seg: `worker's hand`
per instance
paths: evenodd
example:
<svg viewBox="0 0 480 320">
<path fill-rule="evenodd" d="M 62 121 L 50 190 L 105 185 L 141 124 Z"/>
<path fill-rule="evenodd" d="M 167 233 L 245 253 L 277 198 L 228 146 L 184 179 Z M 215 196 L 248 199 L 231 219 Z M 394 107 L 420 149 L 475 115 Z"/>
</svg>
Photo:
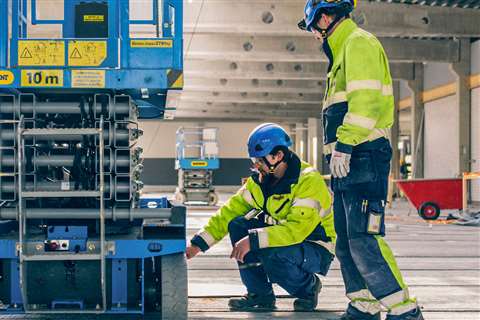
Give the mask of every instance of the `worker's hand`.
<svg viewBox="0 0 480 320">
<path fill-rule="evenodd" d="M 244 262 L 244 258 L 247 253 L 251 250 L 250 247 L 250 243 L 249 236 L 246 236 L 240 240 L 236 243 L 235 243 L 234 247 L 230 256 L 230 258 L 234 258 L 238 261 L 242 263 Z"/>
<path fill-rule="evenodd" d="M 351 155 L 349 154 L 334 150 L 331 157 L 330 164 L 330 170 L 334 178 L 343 178 L 347 176 L 350 171 L 350 163 Z"/>
<path fill-rule="evenodd" d="M 186 255 L 187 259 L 190 259 L 196 256 L 201 250 L 200 248 L 194 245 L 188 245 L 186 249 Z"/>
</svg>

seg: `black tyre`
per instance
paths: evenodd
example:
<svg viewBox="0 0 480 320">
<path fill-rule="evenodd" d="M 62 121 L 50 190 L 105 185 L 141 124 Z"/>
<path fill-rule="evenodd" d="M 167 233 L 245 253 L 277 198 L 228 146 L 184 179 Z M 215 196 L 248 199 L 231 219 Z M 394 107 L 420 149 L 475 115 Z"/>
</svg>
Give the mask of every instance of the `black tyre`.
<svg viewBox="0 0 480 320">
<path fill-rule="evenodd" d="M 426 202 L 422 204 L 418 210 L 419 215 L 424 219 L 427 220 L 436 220 L 440 215 L 440 209 L 438 205 L 432 202 Z"/>
<path fill-rule="evenodd" d="M 145 285 L 146 313 L 143 319 L 154 320 L 180 320 L 187 319 L 188 315 L 188 294 L 187 267 L 184 252 L 155 258 L 154 261 L 147 259 L 145 267 Z"/>
</svg>

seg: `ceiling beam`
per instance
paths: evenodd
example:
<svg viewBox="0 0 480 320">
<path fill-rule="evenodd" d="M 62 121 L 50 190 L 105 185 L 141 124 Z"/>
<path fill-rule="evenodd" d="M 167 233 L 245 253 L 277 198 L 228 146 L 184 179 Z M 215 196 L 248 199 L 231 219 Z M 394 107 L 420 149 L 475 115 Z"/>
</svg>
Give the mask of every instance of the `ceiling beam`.
<svg viewBox="0 0 480 320">
<path fill-rule="evenodd" d="M 257 0 L 229 0 L 211 1 L 193 0 L 192 3 L 185 3 L 185 32 L 190 33 L 223 33 L 234 34 L 308 36 L 308 34 L 297 29 L 297 23 L 303 17 L 304 1 L 292 0 L 277 0 L 273 1 Z M 445 7 L 437 7 L 376 2 L 358 1 L 358 7 L 354 12 L 354 18 L 361 27 L 382 37 L 404 36 L 413 37 L 480 37 L 480 10 Z"/>
<path fill-rule="evenodd" d="M 249 91 L 241 92 L 210 92 L 188 91 L 183 91 L 180 99 L 182 103 L 196 102 L 195 103 L 201 102 L 206 103 L 230 103 L 253 104 L 257 103 L 262 104 L 274 104 L 281 105 L 290 104 L 294 105 L 299 104 L 309 104 L 317 107 L 322 104 L 323 97 L 323 93 L 284 93 L 276 92 L 270 93 L 248 92 Z"/>
<path fill-rule="evenodd" d="M 319 112 L 321 109 L 321 105 L 316 103 L 288 103 L 271 101 L 273 102 L 240 102 L 236 101 L 224 102 L 220 101 L 216 102 L 208 101 L 197 101 L 181 101 L 176 110 L 195 110 L 204 112 L 204 110 L 211 111 L 220 111 L 255 112 L 260 111 L 264 112 L 277 111 L 312 111 Z"/>
<path fill-rule="evenodd" d="M 324 80 L 327 74 L 328 62 L 270 62 L 258 62 L 242 61 L 238 62 L 221 60 L 220 61 L 200 60 L 187 60 L 184 66 L 185 74 L 185 78 L 247 79 L 276 79 L 289 80 Z M 414 70 L 413 63 L 403 62 L 394 62 L 390 63 L 391 74 L 393 79 L 412 80 L 414 76 Z"/>
<path fill-rule="evenodd" d="M 205 112 L 190 110 L 177 110 L 174 116 L 176 120 L 177 119 L 188 118 L 198 118 L 202 119 L 206 118 L 215 119 L 223 119 L 227 118 L 234 119 L 239 121 L 248 120 L 253 120 L 272 121 L 276 120 L 289 121 L 295 122 L 296 121 L 304 121 L 311 117 L 318 117 L 318 113 L 310 112 L 301 112 L 301 113 L 293 111 L 279 112 L 270 112 L 258 111 L 250 113 L 243 112 L 227 111 L 219 111 Z"/>
<path fill-rule="evenodd" d="M 312 62 L 327 61 L 319 41 L 309 37 L 276 36 L 278 37 L 262 36 L 211 34 L 196 34 L 190 39 L 186 38 L 185 52 L 184 56 L 185 60 L 193 59 L 198 60 L 232 61 L 236 62 L 247 61 L 271 63 L 276 62 Z M 422 62 L 426 61 L 445 62 L 457 62 L 459 57 L 459 45 L 457 40 L 430 40 L 395 38 L 380 38 L 390 61 Z"/>
<path fill-rule="evenodd" d="M 235 92 L 239 93 L 244 92 L 253 92 L 266 94 L 277 93 L 291 93 L 296 94 L 300 93 L 309 94 L 307 93 L 314 94 L 323 93 L 324 89 L 324 81 L 320 80 L 284 80 L 280 79 L 276 80 L 262 80 L 254 81 L 255 79 L 250 80 L 246 79 L 214 79 L 189 78 L 185 80 L 184 91 L 193 91 L 228 92 Z"/>
</svg>

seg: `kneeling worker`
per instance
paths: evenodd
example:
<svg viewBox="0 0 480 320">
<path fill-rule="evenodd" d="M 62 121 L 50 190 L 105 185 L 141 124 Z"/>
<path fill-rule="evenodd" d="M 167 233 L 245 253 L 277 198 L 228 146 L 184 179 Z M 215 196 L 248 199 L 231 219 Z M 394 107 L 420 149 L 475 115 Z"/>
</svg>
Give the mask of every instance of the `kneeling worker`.
<svg viewBox="0 0 480 320">
<path fill-rule="evenodd" d="M 192 258 L 200 252 L 207 250 L 229 233 L 233 249 L 230 257 L 238 261 L 241 279 L 248 291 L 244 297 L 230 299 L 229 306 L 232 311 L 266 311 L 275 309 L 275 295 L 272 288 L 272 283 L 276 283 L 296 298 L 293 305 L 296 311 L 313 311 L 317 305 L 321 282 L 316 273 L 326 276 L 332 260 L 335 236 L 331 206 L 332 200 L 326 184 L 318 171 L 308 164 L 302 161 L 289 148 L 292 144 L 290 137 L 280 126 L 272 123 L 265 123 L 253 130 L 248 141 L 248 152 L 254 166 L 254 173 L 242 188 L 223 205 L 202 230 L 193 237 L 186 251 L 187 258 Z"/>
</svg>

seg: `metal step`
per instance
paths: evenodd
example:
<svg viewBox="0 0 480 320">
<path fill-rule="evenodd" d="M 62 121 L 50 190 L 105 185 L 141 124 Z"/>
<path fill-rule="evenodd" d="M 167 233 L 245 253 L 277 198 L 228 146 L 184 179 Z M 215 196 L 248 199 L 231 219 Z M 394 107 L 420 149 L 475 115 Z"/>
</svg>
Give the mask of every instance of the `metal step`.
<svg viewBox="0 0 480 320">
<path fill-rule="evenodd" d="M 97 310 L 79 309 L 69 309 L 49 310 L 28 310 L 24 313 L 38 315 L 55 314 L 59 315 L 72 314 L 93 314 L 97 315 L 104 314 L 105 310 L 101 308 Z"/>
<path fill-rule="evenodd" d="M 35 255 L 22 255 L 21 258 L 25 261 L 52 261 L 79 260 L 101 260 L 102 258 L 101 254 L 81 253 L 67 253 L 49 252 Z"/>
<path fill-rule="evenodd" d="M 75 197 L 100 197 L 100 194 L 101 195 L 99 191 L 31 191 L 25 192 L 25 191 L 21 193 L 21 194 L 23 198 L 52 198 Z"/>
<path fill-rule="evenodd" d="M 92 128 L 83 128 L 85 129 L 77 128 L 57 128 L 55 129 L 25 129 L 22 133 L 23 136 L 53 136 L 76 135 L 98 135 L 100 130 Z"/>
</svg>

